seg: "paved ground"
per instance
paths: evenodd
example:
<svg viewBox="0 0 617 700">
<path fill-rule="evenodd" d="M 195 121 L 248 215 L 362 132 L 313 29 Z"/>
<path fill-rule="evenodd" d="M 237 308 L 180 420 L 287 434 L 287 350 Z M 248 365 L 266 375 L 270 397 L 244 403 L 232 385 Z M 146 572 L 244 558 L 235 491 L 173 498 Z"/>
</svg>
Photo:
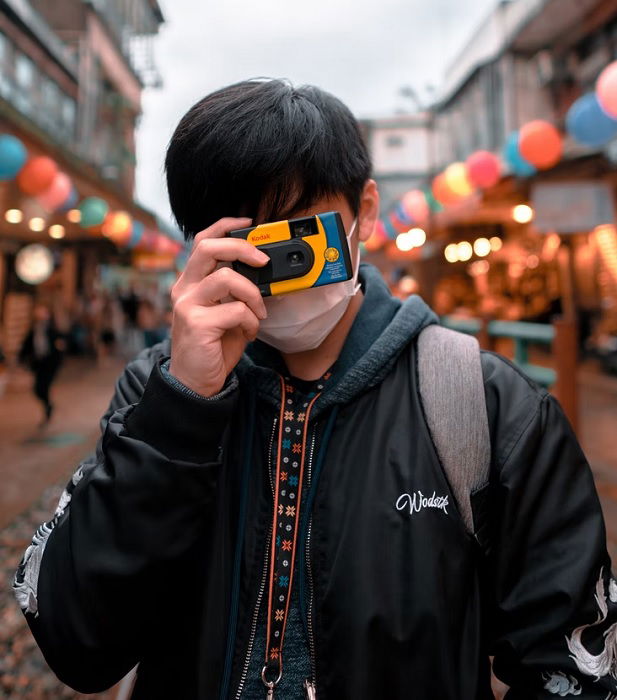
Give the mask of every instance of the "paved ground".
<svg viewBox="0 0 617 700">
<path fill-rule="evenodd" d="M 29 505 L 35 501 L 45 487 L 64 477 L 90 450 L 98 435 L 97 418 L 104 412 L 112 393 L 115 379 L 123 366 L 118 360 L 98 369 L 90 360 L 72 360 L 62 368 L 51 394 L 56 409 L 51 422 L 45 429 L 38 429 L 42 416 L 40 404 L 27 389 L 31 382 L 28 374 L 19 375 L 15 386 L 0 399 L 0 477 L 2 485 L 0 492 L 0 530 Z"/>
<path fill-rule="evenodd" d="M 120 361 L 98 370 L 90 361 L 72 361 L 63 369 L 54 393 L 57 411 L 50 426 L 43 430 L 35 428 L 40 419 L 40 406 L 27 390 L 28 378 L 24 375 L 21 390 L 14 390 L 0 397 L 0 560 L 0 700 L 56 700 L 60 698 L 85 698 L 65 687 L 49 672 L 26 627 L 10 591 L 12 576 L 35 528 L 53 512 L 63 485 L 79 461 L 90 452 L 98 436 L 97 420 L 107 406 L 112 390 L 114 380 L 121 368 Z M 617 562 L 617 423 L 617 379 L 602 375 L 590 364 L 580 368 L 581 410 L 580 439 L 592 466 L 607 522 L 608 541 L 613 560 Z M 102 700 L 109 700 L 117 695 L 114 691 L 107 694 L 87 697 Z"/>
</svg>

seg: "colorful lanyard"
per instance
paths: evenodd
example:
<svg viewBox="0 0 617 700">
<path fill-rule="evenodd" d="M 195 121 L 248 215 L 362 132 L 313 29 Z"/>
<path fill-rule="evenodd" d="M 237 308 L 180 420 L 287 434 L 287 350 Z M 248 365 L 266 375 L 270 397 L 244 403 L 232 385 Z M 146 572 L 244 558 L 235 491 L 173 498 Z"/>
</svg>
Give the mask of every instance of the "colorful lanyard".
<svg viewBox="0 0 617 700">
<path fill-rule="evenodd" d="M 311 410 L 320 393 L 315 394 L 308 402 L 296 401 L 289 397 L 295 392 L 294 387 L 281 378 L 281 405 L 274 496 L 274 506 L 269 583 L 269 593 L 265 661 L 261 676 L 267 690 L 267 698 L 274 698 L 274 690 L 281 679 L 283 670 L 282 651 L 293 581 L 294 565 L 297 548 L 298 523 L 302 492 L 308 427 Z M 328 372 L 323 379 L 330 377 Z"/>
</svg>

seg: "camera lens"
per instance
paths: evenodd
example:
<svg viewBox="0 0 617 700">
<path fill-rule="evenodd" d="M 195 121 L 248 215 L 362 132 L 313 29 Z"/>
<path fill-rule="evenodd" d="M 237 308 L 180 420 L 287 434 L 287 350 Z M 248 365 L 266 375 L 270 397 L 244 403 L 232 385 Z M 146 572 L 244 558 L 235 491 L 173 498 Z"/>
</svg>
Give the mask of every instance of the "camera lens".
<svg viewBox="0 0 617 700">
<path fill-rule="evenodd" d="M 301 265 L 304 261 L 304 254 L 300 251 L 295 251 L 288 254 L 288 264 L 291 266 L 296 266 Z"/>
</svg>

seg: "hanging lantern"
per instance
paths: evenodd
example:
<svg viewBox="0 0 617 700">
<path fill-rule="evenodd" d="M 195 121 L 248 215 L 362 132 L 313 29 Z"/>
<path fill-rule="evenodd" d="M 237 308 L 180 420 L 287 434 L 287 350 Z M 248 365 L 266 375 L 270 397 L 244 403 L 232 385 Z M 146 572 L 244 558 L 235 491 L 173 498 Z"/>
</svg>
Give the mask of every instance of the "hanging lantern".
<svg viewBox="0 0 617 700">
<path fill-rule="evenodd" d="M 460 196 L 454 193 L 449 187 L 445 177 L 445 173 L 441 173 L 433 179 L 432 188 L 432 192 L 435 200 L 445 207 L 456 203 L 460 200 Z"/>
<path fill-rule="evenodd" d="M 81 214 L 81 225 L 85 228 L 90 228 L 102 224 L 109 210 L 109 207 L 106 201 L 97 197 L 86 197 L 80 204 L 78 208 Z"/>
<path fill-rule="evenodd" d="M 102 225 L 101 231 L 103 235 L 111 240 L 118 245 L 125 245 L 130 238 L 132 225 L 132 220 L 129 214 L 124 211 L 114 211 L 108 213 Z"/>
<path fill-rule="evenodd" d="M 394 229 L 399 233 L 408 230 L 410 224 L 398 218 L 396 212 L 392 212 L 388 218 Z"/>
<path fill-rule="evenodd" d="M 72 184 L 70 178 L 63 172 L 58 172 L 54 178 L 49 188 L 39 195 L 38 200 L 43 207 L 50 211 L 54 211 L 60 207 L 63 203 L 67 201 L 72 191 Z"/>
<path fill-rule="evenodd" d="M 523 158 L 519 149 L 519 131 L 511 133 L 507 140 L 504 150 L 504 158 L 514 175 L 521 177 L 529 177 L 533 175 L 537 172 L 535 167 Z"/>
<path fill-rule="evenodd" d="M 563 151 L 563 139 L 557 128 L 547 121 L 535 120 L 526 124 L 521 128 L 519 136 L 519 152 L 525 160 L 540 170 L 551 168 L 559 162 Z"/>
<path fill-rule="evenodd" d="M 423 192 L 425 198 L 428 205 L 429 209 L 432 213 L 439 213 L 443 208 L 441 204 L 436 200 L 433 194 L 432 189 L 425 189 Z"/>
<path fill-rule="evenodd" d="M 17 254 L 15 261 L 15 270 L 19 278 L 24 282 L 28 284 L 35 285 L 39 284 L 47 280 L 53 272 L 54 266 L 53 256 L 48 248 L 40 244 L 30 244 L 21 249 Z"/>
<path fill-rule="evenodd" d="M 9 180 L 14 178 L 25 164 L 27 159 L 27 152 L 25 147 L 19 139 L 12 135 L 8 134 L 0 134 L 0 180 Z"/>
<path fill-rule="evenodd" d="M 599 103 L 603 109 L 609 116 L 617 119 L 617 61 L 610 64 L 603 70 L 598 79 L 596 85 L 596 92 Z"/>
<path fill-rule="evenodd" d="M 461 198 L 468 196 L 473 193 L 473 186 L 470 182 L 465 163 L 457 162 L 448 166 L 444 172 L 445 181 L 449 189 L 456 195 Z"/>
<path fill-rule="evenodd" d="M 569 134 L 580 144 L 591 147 L 597 147 L 605 145 L 617 135 L 617 120 L 611 118 L 602 108 L 595 93 L 589 93 L 578 99 L 571 107 L 566 118 L 566 127 Z"/>
<path fill-rule="evenodd" d="M 402 208 L 405 210 L 412 221 L 409 223 L 423 223 L 429 218 L 430 212 L 429 205 L 425 196 L 421 190 L 412 190 L 403 196 L 401 203 Z"/>
<path fill-rule="evenodd" d="M 395 240 L 398 234 L 398 232 L 389 219 L 390 218 L 386 218 L 381 220 L 384 230 L 389 240 Z"/>
<path fill-rule="evenodd" d="M 478 151 L 469 156 L 466 162 L 468 176 L 471 183 L 477 187 L 485 189 L 491 188 L 499 182 L 501 175 L 501 163 L 498 157 L 488 151 Z"/>
<path fill-rule="evenodd" d="M 182 243 L 172 240 L 166 236 L 159 234 L 156 239 L 155 242 L 154 252 L 161 255 L 171 255 L 176 256 L 183 247 Z"/>
<path fill-rule="evenodd" d="M 26 194 L 33 196 L 39 195 L 50 187 L 58 172 L 57 164 L 52 159 L 45 156 L 40 156 L 28 160 L 19 173 L 17 177 L 17 182 L 21 190 Z"/>
<path fill-rule="evenodd" d="M 130 236 L 126 244 L 128 248 L 134 248 L 139 242 L 144 232 L 145 228 L 144 224 L 139 221 L 133 221 Z"/>
<path fill-rule="evenodd" d="M 403 205 L 403 202 L 398 202 L 395 208 L 394 213 L 397 219 L 401 222 L 408 227 L 414 223 L 414 219 Z"/>
<path fill-rule="evenodd" d="M 76 189 L 72 186 L 69 194 L 64 202 L 62 202 L 58 208 L 58 211 L 65 212 L 69 210 L 74 208 L 77 204 L 79 200 L 79 196 Z"/>
</svg>

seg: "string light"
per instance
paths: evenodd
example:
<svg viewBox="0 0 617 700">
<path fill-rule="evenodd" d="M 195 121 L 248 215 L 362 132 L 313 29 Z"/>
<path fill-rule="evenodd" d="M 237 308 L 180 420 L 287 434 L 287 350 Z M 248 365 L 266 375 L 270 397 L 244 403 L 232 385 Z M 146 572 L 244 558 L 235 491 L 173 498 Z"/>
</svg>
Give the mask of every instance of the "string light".
<svg viewBox="0 0 617 700">
<path fill-rule="evenodd" d="M 533 254 L 527 257 L 526 264 L 529 269 L 536 269 L 539 265 L 540 260 L 538 256 L 534 254 Z"/>
<path fill-rule="evenodd" d="M 23 219 L 23 214 L 21 210 L 17 209 L 10 209 L 5 212 L 4 218 L 7 222 L 12 224 L 16 224 L 20 223 Z"/>
<path fill-rule="evenodd" d="M 32 231 L 36 232 L 40 232 L 44 230 L 45 226 L 45 220 L 41 217 L 32 217 L 29 221 L 29 227 Z"/>
<path fill-rule="evenodd" d="M 56 239 L 61 239 L 65 237 L 65 227 L 59 224 L 55 224 L 49 227 L 49 237 Z"/>
<path fill-rule="evenodd" d="M 513 207 L 512 212 L 512 217 L 514 221 L 520 224 L 524 224 L 528 223 L 532 221 L 534 217 L 534 213 L 533 209 L 529 206 L 524 204 L 520 204 Z"/>
<path fill-rule="evenodd" d="M 68 221 L 75 224 L 80 223 L 81 219 L 81 211 L 78 209 L 71 209 L 66 214 Z"/>
<path fill-rule="evenodd" d="M 497 252 L 498 251 L 503 247 L 503 243 L 502 239 L 496 236 L 489 238 L 490 245 L 493 252 Z"/>
<path fill-rule="evenodd" d="M 458 259 L 464 262 L 468 260 L 472 257 L 473 251 L 472 245 L 466 241 L 462 241 L 457 246 Z"/>
<path fill-rule="evenodd" d="M 490 241 L 486 238 L 478 238 L 474 243 L 473 248 L 475 253 L 480 257 L 484 257 L 488 255 L 491 251 L 491 245 Z"/>
<path fill-rule="evenodd" d="M 454 243 L 447 246 L 444 251 L 444 256 L 446 260 L 450 263 L 455 263 L 459 261 L 458 248 L 457 244 Z"/>
<path fill-rule="evenodd" d="M 490 269 L 490 265 L 488 261 L 484 260 L 479 260 L 481 261 L 476 261 L 469 266 L 469 271 L 472 276 L 476 277 L 487 273 Z"/>
<path fill-rule="evenodd" d="M 424 230 L 420 228 L 412 228 L 408 233 L 414 247 L 421 247 L 426 241 L 427 236 Z"/>
<path fill-rule="evenodd" d="M 396 247 L 403 252 L 407 252 L 411 250 L 414 246 L 410 232 L 406 232 L 398 235 L 396 239 Z"/>
</svg>

